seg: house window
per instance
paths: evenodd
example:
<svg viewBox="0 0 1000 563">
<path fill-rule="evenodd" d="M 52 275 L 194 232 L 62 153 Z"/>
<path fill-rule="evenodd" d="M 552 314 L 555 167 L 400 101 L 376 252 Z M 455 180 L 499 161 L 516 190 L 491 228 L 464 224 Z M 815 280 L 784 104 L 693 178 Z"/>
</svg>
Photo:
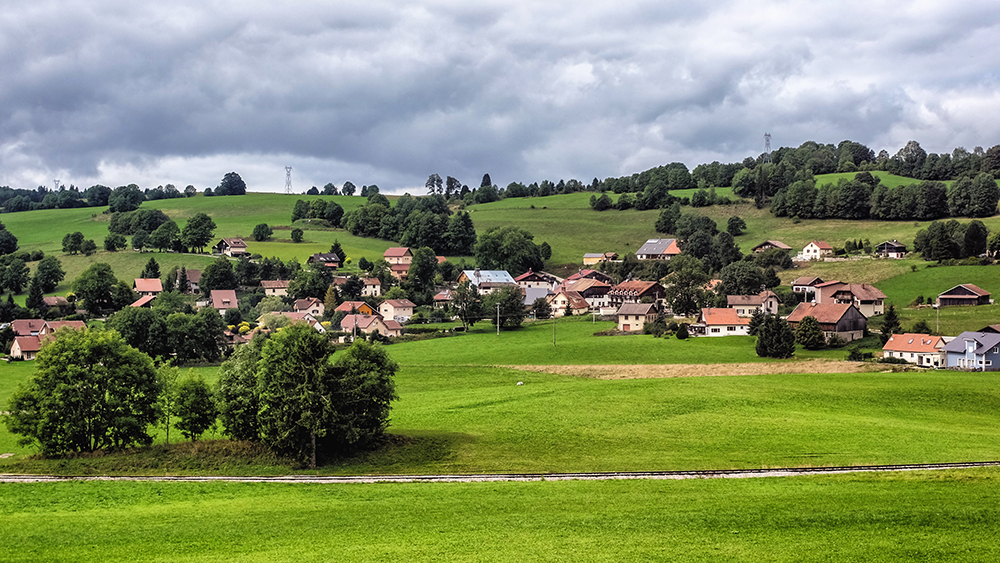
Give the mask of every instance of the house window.
<svg viewBox="0 0 1000 563">
<path fill-rule="evenodd" d="M 733 332 L 737 329 L 733 326 L 728 326 L 726 331 Z"/>
<path fill-rule="evenodd" d="M 711 331 L 713 333 L 719 333 L 720 331 L 720 329 L 718 328 L 712 328 Z"/>
</svg>

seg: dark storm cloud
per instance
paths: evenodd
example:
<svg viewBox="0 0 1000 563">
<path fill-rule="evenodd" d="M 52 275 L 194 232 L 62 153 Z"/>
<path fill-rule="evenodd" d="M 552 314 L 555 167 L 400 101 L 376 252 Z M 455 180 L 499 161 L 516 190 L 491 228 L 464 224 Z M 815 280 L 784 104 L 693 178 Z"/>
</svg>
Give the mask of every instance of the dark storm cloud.
<svg viewBox="0 0 1000 563">
<path fill-rule="evenodd" d="M 775 2 L 427 2 L 411 5 L 382 2 L 296 3 L 284 6 L 234 2 L 174 2 L 161 5 L 96 0 L 89 2 L 14 2 L 0 16 L 0 182 L 26 187 L 60 176 L 66 182 L 214 185 L 228 170 L 239 170 L 253 189 L 282 189 L 285 165 L 294 165 L 296 189 L 328 182 L 378 183 L 385 190 L 418 189 L 431 172 L 455 176 L 473 186 L 486 171 L 499 183 L 626 174 L 668 162 L 732 161 L 761 152 L 763 131 L 771 131 L 774 146 L 851 139 L 893 152 L 912 137 L 930 151 L 1000 143 L 1000 118 L 995 116 L 999 77 L 993 55 L 1000 15 L 971 3 L 822 2 L 797 5 Z"/>
</svg>

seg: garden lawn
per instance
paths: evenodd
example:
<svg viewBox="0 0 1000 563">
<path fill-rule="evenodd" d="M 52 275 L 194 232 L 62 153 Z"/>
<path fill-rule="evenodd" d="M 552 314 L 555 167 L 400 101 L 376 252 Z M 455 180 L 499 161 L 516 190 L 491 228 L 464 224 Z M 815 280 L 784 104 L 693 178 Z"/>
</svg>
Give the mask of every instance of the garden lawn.
<svg viewBox="0 0 1000 563">
<path fill-rule="evenodd" d="M 990 561 L 1000 557 L 1000 522 L 998 470 L 983 470 L 753 479 L 666 481 L 596 481 L 343 485 L 283 485 L 279 484 L 82 482 L 0 485 L 0 527 L 6 540 L 0 544 L 0 559 L 11 562 L 100 560 L 106 562 L 160 561 L 172 563 L 235 560 L 250 562 L 485 561 L 564 561 L 572 563 L 610 561 L 747 561 L 801 562 Z"/>
</svg>

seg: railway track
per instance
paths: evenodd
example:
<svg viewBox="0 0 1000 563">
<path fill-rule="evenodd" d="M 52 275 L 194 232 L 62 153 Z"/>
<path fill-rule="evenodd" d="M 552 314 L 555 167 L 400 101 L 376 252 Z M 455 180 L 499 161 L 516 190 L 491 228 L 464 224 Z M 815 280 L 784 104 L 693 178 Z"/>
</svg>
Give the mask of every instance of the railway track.
<svg viewBox="0 0 1000 563">
<path fill-rule="evenodd" d="M 321 484 L 378 483 L 543 481 L 578 480 L 623 480 L 632 479 L 665 480 L 737 478 L 782 477 L 805 475 L 939 470 L 991 467 L 1000 466 L 1000 461 L 982 461 L 976 462 L 810 467 L 710 470 L 614 472 L 520 473 L 478 474 L 325 476 L 309 475 L 261 476 L 76 476 L 0 474 L 0 483 L 30 483 L 76 481 L 192 482 L 298 483 Z"/>
</svg>

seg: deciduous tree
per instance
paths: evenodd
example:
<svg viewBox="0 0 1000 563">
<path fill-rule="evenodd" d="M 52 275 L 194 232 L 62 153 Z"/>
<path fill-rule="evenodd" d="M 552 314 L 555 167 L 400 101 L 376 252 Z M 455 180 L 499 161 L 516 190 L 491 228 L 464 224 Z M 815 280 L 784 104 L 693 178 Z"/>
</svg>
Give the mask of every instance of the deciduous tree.
<svg viewBox="0 0 1000 563">
<path fill-rule="evenodd" d="M 63 454 L 73 452 L 91 452 L 102 449 L 121 449 L 136 445 L 148 445 L 153 441 L 147 427 L 156 422 L 159 387 L 152 360 L 145 354 L 126 344 L 120 335 L 113 331 L 63 329 L 38 353 L 35 376 L 29 384 L 20 388 L 11 399 L 7 424 L 10 431 L 21 436 L 21 444 L 36 443 L 44 454 Z"/>
</svg>

